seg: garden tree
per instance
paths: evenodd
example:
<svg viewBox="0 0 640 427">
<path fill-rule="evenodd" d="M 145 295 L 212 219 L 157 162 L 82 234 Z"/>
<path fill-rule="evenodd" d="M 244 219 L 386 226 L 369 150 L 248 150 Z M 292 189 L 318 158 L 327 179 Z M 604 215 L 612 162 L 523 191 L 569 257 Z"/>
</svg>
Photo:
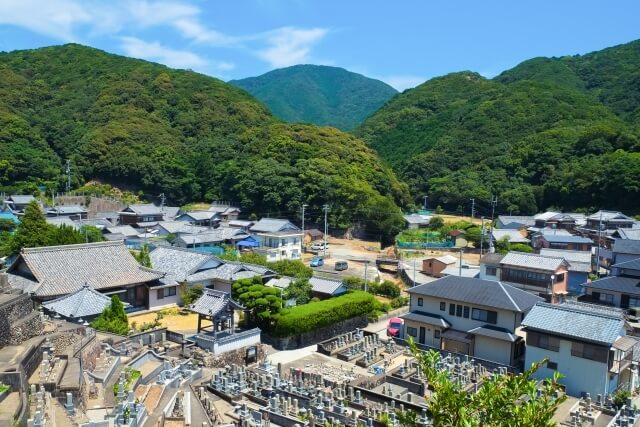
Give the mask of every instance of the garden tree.
<svg viewBox="0 0 640 427">
<path fill-rule="evenodd" d="M 444 221 L 442 217 L 438 216 L 433 216 L 429 221 L 428 228 L 432 230 L 437 230 L 441 229 L 444 225 Z"/>
<path fill-rule="evenodd" d="M 180 299 L 185 307 L 188 307 L 197 301 L 202 295 L 204 291 L 204 287 L 202 284 L 198 284 L 191 286 L 183 282 L 180 286 Z"/>
<path fill-rule="evenodd" d="M 128 319 L 122 303 L 117 295 L 113 295 L 111 298 L 111 304 L 106 307 L 105 308 L 102 313 L 91 322 L 91 327 L 97 330 L 115 333 L 122 335 L 127 335 L 129 330 Z"/>
<path fill-rule="evenodd" d="M 232 298 L 238 302 L 249 310 L 254 322 L 258 324 L 261 328 L 269 329 L 272 321 L 272 317 L 280 311 L 282 304 L 282 298 L 280 289 L 268 287 L 262 284 L 262 280 L 260 276 L 256 276 L 250 279 L 242 279 L 235 282 L 232 286 Z"/>
<path fill-rule="evenodd" d="M 270 262 L 267 263 L 267 267 L 273 270 L 281 275 L 286 276 L 297 278 L 304 278 L 309 279 L 313 274 L 313 270 L 309 267 L 305 265 L 302 261 L 298 260 L 293 260 L 285 259 L 280 261 Z"/>
<path fill-rule="evenodd" d="M 489 234 L 486 229 L 483 237 L 482 235 L 482 231 L 480 227 L 474 225 L 474 226 L 469 227 L 465 230 L 466 234 L 466 239 L 474 245 L 474 247 L 479 248 L 481 240 L 483 241 L 483 246 L 488 249 L 489 238 Z"/>
<path fill-rule="evenodd" d="M 308 278 L 298 278 L 293 281 L 290 284 L 284 291 L 283 299 L 288 300 L 294 298 L 297 305 L 306 304 L 311 300 L 312 294 L 312 286 L 309 282 Z"/>
<path fill-rule="evenodd" d="M 139 251 L 135 252 L 136 251 L 131 251 L 131 252 L 134 257 L 138 262 L 140 264 L 145 267 L 150 268 L 152 268 L 152 265 L 150 257 L 149 246 L 145 244 L 146 245 L 143 245 Z"/>
<path fill-rule="evenodd" d="M 519 243 L 511 243 L 508 235 L 503 237 L 495 243 L 496 252 L 503 254 L 505 254 L 511 251 L 515 251 L 529 253 L 533 253 L 533 248 L 527 244 Z"/>
<path fill-rule="evenodd" d="M 17 227 L 9 243 L 9 249 L 12 254 L 18 253 L 22 248 L 29 247 L 33 247 L 48 246 L 50 241 L 50 233 L 51 227 L 46 221 L 43 213 L 39 205 L 36 201 L 31 201 L 26 207 L 20 223 Z"/>
<path fill-rule="evenodd" d="M 0 232 L 10 232 L 14 230 L 17 226 L 17 225 L 13 220 L 4 218 L 0 218 Z"/>
<path fill-rule="evenodd" d="M 97 227 L 89 225 L 84 225 L 80 228 L 79 232 L 83 237 L 84 241 L 89 243 L 96 242 L 104 241 L 105 240 L 101 231 Z"/>
<path fill-rule="evenodd" d="M 343 284 L 350 290 L 364 290 L 364 280 L 358 277 L 352 276 L 348 276 L 343 279 Z"/>
<path fill-rule="evenodd" d="M 489 378 L 482 382 L 477 393 L 470 393 L 449 375 L 448 371 L 437 369 L 436 365 L 442 355 L 433 349 L 425 352 L 418 349 L 410 337 L 410 348 L 432 392 L 432 396 L 426 399 L 433 427 L 532 427 L 551 427 L 556 425 L 552 418 L 560 404 L 566 400 L 566 395 L 556 398 L 555 394 L 562 391 L 562 387 L 558 382 L 561 376 L 556 372 L 540 386 L 532 376 L 547 360 L 534 365 L 520 374 L 497 375 Z M 400 415 L 401 424 L 407 426 L 416 426 L 416 413 Z"/>
<path fill-rule="evenodd" d="M 267 266 L 267 260 L 265 256 L 261 255 L 251 252 L 247 253 L 245 253 L 240 256 L 239 261 L 244 263 L 260 265 L 265 266 Z"/>
<path fill-rule="evenodd" d="M 375 286 L 375 293 L 392 298 L 399 297 L 401 293 L 399 286 L 389 280 L 384 280 L 383 282 Z"/>
</svg>

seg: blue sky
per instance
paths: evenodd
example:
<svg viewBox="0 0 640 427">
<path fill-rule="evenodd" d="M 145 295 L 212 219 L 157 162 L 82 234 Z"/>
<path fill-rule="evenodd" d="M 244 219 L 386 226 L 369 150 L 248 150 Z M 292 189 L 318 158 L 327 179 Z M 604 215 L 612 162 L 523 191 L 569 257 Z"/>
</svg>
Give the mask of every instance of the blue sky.
<svg viewBox="0 0 640 427">
<path fill-rule="evenodd" d="M 275 68 L 304 63 L 335 65 L 383 80 L 400 90 L 416 85 L 432 77 L 460 70 L 473 70 L 490 77 L 526 59 L 537 56 L 557 56 L 585 53 L 640 38 L 640 1 L 632 0 L 602 2 L 589 0 L 487 1 L 448 1 L 316 0 L 230 0 L 224 1 L 126 0 L 0 0 L 0 50 L 7 51 L 74 42 L 88 45 L 115 53 L 159 62 L 177 68 L 188 68 L 226 80 L 258 75 Z"/>
</svg>

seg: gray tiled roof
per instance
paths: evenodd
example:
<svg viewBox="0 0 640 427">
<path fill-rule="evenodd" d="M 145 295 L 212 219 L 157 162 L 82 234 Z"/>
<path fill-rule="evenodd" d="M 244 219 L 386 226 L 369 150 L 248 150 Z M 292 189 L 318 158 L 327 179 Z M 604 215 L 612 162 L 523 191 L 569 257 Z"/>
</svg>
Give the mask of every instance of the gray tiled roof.
<svg viewBox="0 0 640 427">
<path fill-rule="evenodd" d="M 212 220 L 219 217 L 218 212 L 206 211 L 191 211 L 178 216 L 176 219 L 179 220 L 179 218 L 185 218 L 186 221 L 190 218 L 196 221 Z"/>
<path fill-rule="evenodd" d="M 504 238 L 508 238 L 510 243 L 528 243 L 531 241 L 523 236 L 518 230 L 506 229 L 494 229 L 491 233 L 494 240 L 498 241 Z"/>
<path fill-rule="evenodd" d="M 289 221 L 282 219 L 262 218 L 251 227 L 250 231 L 255 232 L 263 232 L 268 233 L 272 232 L 289 231 L 300 231 L 300 229 Z"/>
<path fill-rule="evenodd" d="M 150 252 L 151 265 L 157 270 L 165 273 L 175 280 L 180 282 L 188 280 L 191 281 L 189 276 L 197 272 L 204 264 L 208 264 L 209 268 L 220 266 L 223 262 L 215 256 L 201 252 L 188 249 L 166 246 L 161 247 L 157 247 Z"/>
<path fill-rule="evenodd" d="M 640 228 L 631 228 L 633 229 L 625 228 L 619 228 L 618 227 L 617 232 L 620 236 L 621 239 L 638 240 L 640 240 Z"/>
<path fill-rule="evenodd" d="M 156 224 L 153 228 L 157 229 L 162 228 L 169 234 L 180 234 L 178 233 L 196 234 L 210 230 L 208 227 L 200 226 L 196 226 L 189 223 L 185 221 L 161 221 Z"/>
<path fill-rule="evenodd" d="M 240 208 L 234 206 L 228 205 L 219 205 L 214 203 L 207 209 L 210 211 L 215 212 L 222 213 L 241 212 Z"/>
<path fill-rule="evenodd" d="M 555 234 L 552 232 L 545 232 L 541 235 L 547 242 L 552 243 L 572 243 L 589 244 L 587 243 L 593 244 L 593 241 L 591 239 L 584 237 L 572 235 Z"/>
<path fill-rule="evenodd" d="M 613 246 L 612 250 L 614 253 L 633 254 L 638 254 L 640 257 L 640 240 L 616 239 Z"/>
<path fill-rule="evenodd" d="M 229 305 L 234 308 L 242 308 L 239 304 L 232 300 L 228 293 L 210 289 L 204 289 L 203 295 L 193 304 L 189 306 L 189 310 L 204 315 L 216 315 L 226 310 Z"/>
<path fill-rule="evenodd" d="M 412 311 L 399 316 L 402 319 L 414 321 L 429 324 L 434 326 L 438 326 L 442 328 L 448 328 L 452 325 L 444 318 L 442 316 L 426 312 L 418 311 Z"/>
<path fill-rule="evenodd" d="M 486 324 L 482 326 L 471 329 L 467 333 L 484 336 L 510 342 L 515 342 L 518 338 L 512 332 L 507 329 Z"/>
<path fill-rule="evenodd" d="M 68 318 L 79 318 L 98 315 L 111 303 L 111 298 L 98 292 L 85 284 L 82 288 L 75 292 L 53 300 L 45 302 L 42 304 L 45 309 L 52 311 Z M 130 305 L 127 303 L 122 303 L 125 307 Z"/>
<path fill-rule="evenodd" d="M 594 289 L 615 291 L 628 294 L 640 295 L 640 278 L 636 277 L 616 276 L 610 276 L 601 279 L 595 280 L 584 285 L 585 287 Z"/>
<path fill-rule="evenodd" d="M 619 268 L 636 270 L 640 270 L 640 256 L 639 258 L 628 261 L 615 264 L 610 267 L 614 268 Z"/>
<path fill-rule="evenodd" d="M 164 206 L 162 209 L 163 214 L 163 218 L 166 220 L 171 220 L 175 218 L 178 214 L 180 210 L 180 207 L 170 206 Z"/>
<path fill-rule="evenodd" d="M 480 305 L 500 309 L 518 312 L 525 312 L 536 303 L 543 300 L 541 298 L 509 285 L 496 281 L 454 276 L 447 276 L 438 280 L 411 288 L 406 291 L 411 294 L 422 295 Z"/>
<path fill-rule="evenodd" d="M 277 278 L 273 278 L 268 281 L 265 285 L 270 287 L 274 287 L 282 289 L 285 289 L 289 287 L 289 285 L 296 279 L 294 279 L 290 277 L 283 276 L 285 277 Z"/>
<path fill-rule="evenodd" d="M 561 257 L 570 263 L 569 271 L 590 272 L 591 270 L 591 258 L 592 256 L 590 251 L 576 251 L 557 249 L 540 248 L 540 255 L 549 256 Z"/>
<path fill-rule="evenodd" d="M 488 254 L 483 256 L 480 261 L 481 264 L 498 266 L 504 257 L 505 256 L 504 254 L 496 253 L 490 253 Z"/>
<path fill-rule="evenodd" d="M 316 277 L 312 277 L 308 280 L 312 287 L 312 292 L 317 293 L 328 295 L 337 295 L 346 292 L 346 287 L 343 285 L 342 280 L 333 279 Z"/>
<path fill-rule="evenodd" d="M 133 237 L 138 236 L 139 232 L 131 226 L 129 225 L 122 225 L 120 226 L 113 226 L 107 227 L 106 226 L 105 231 L 110 234 L 121 234 L 125 236 L 126 237 Z"/>
<path fill-rule="evenodd" d="M 52 207 L 47 210 L 47 213 L 58 214 L 78 214 L 85 213 L 88 211 L 85 207 L 78 205 L 72 205 L 66 206 L 60 205 L 62 206 L 58 206 Z"/>
<path fill-rule="evenodd" d="M 602 218 L 603 221 L 618 220 L 629 220 L 633 221 L 633 219 L 622 213 L 618 211 L 611 211 L 601 210 L 587 217 L 590 220 L 598 220 L 598 221 Z"/>
<path fill-rule="evenodd" d="M 576 303 L 566 303 L 555 305 L 544 303 L 539 303 L 532 308 L 521 324 L 526 328 L 551 334 L 609 346 L 613 344 L 620 335 L 624 327 L 624 319 L 621 311 L 588 304 Z"/>
<path fill-rule="evenodd" d="M 33 195 L 12 195 L 6 200 L 10 200 L 17 204 L 27 204 L 36 199 Z"/>
<path fill-rule="evenodd" d="M 81 227 L 86 225 L 91 226 L 93 226 L 99 228 L 104 228 L 114 226 L 114 224 L 108 220 L 104 218 L 94 218 L 90 219 L 85 219 L 77 220 L 76 223 Z"/>
<path fill-rule="evenodd" d="M 134 213 L 138 215 L 158 215 L 163 214 L 159 207 L 153 204 L 130 204 L 126 209 L 130 210 Z"/>
<path fill-rule="evenodd" d="M 502 224 L 506 225 L 514 223 L 521 224 L 524 226 L 531 226 L 535 224 L 534 217 L 530 216 L 513 216 L 501 215 L 497 218 Z"/>
<path fill-rule="evenodd" d="M 33 291 L 38 297 L 49 297 L 63 295 L 77 291 L 87 282 L 93 289 L 105 289 L 149 282 L 160 278 L 164 275 L 157 271 L 143 267 L 137 262 L 122 242 L 99 242 L 94 243 L 23 249 L 18 258 L 10 268 L 10 272 L 15 274 L 20 266 L 25 265 L 37 281 L 38 285 Z"/>
<path fill-rule="evenodd" d="M 214 243 L 223 242 L 227 240 L 241 240 L 249 236 L 240 229 L 235 228 L 219 227 L 219 228 L 195 234 L 181 234 L 176 240 L 182 241 L 187 245 Z"/>
<path fill-rule="evenodd" d="M 504 265 L 522 267 L 541 270 L 556 271 L 564 262 L 568 267 L 569 263 L 561 257 L 556 257 L 520 252 L 513 252 L 513 251 L 506 254 L 499 264 Z"/>
<path fill-rule="evenodd" d="M 79 228 L 77 223 L 68 217 L 66 216 L 62 216 L 60 217 L 46 217 L 45 220 L 47 223 L 55 226 L 60 227 L 63 225 L 76 229 L 78 229 Z"/>
<path fill-rule="evenodd" d="M 192 282 L 207 280 L 218 279 L 229 281 L 233 281 L 245 278 L 250 278 L 258 275 L 266 277 L 274 276 L 276 273 L 265 267 L 252 264 L 225 261 L 225 262 L 216 268 L 200 271 L 190 275 L 188 280 Z"/>
<path fill-rule="evenodd" d="M 233 227 L 249 227 L 255 223 L 253 221 L 245 220 L 230 220 L 228 224 Z"/>
</svg>

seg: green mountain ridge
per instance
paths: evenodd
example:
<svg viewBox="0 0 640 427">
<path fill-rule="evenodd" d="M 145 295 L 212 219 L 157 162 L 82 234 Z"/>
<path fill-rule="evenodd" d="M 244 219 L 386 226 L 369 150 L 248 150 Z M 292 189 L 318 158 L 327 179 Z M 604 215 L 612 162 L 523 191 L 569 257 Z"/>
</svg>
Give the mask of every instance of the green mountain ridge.
<svg viewBox="0 0 640 427">
<path fill-rule="evenodd" d="M 640 212 L 640 43 L 636 41 L 581 56 L 530 59 L 490 80 L 471 72 L 455 73 L 432 79 L 395 97 L 365 121 L 354 133 L 361 137 L 385 159 L 408 185 L 415 199 L 427 194 L 431 205 L 441 204 L 452 210 L 468 207 L 470 197 L 486 207 L 492 195 L 498 195 L 500 212 L 531 213 L 551 207 L 569 210 L 588 210 L 600 208 L 620 209 L 635 213 Z"/>
<path fill-rule="evenodd" d="M 310 123 L 323 126 L 330 126 L 345 130 L 351 130 L 360 124 L 363 120 L 382 106 L 387 101 L 398 93 L 395 89 L 383 82 L 336 67 L 306 64 L 273 70 L 260 76 L 230 81 L 230 84 L 243 88 L 262 102 L 278 117 L 287 122 L 294 123 Z"/>
<path fill-rule="evenodd" d="M 0 192 L 34 192 L 37 186 L 45 186 L 49 191 L 64 189 L 63 161 L 71 159 L 74 187 L 93 178 L 126 189 L 141 190 L 152 198 L 163 192 L 171 204 L 202 200 L 228 200 L 238 202 L 247 214 L 296 216 L 302 203 L 308 203 L 308 221 L 319 220 L 323 203 L 333 205 L 330 216 L 332 227 L 347 227 L 356 221 L 362 222 L 372 234 L 392 233 L 403 223 L 398 205 L 409 203 L 407 189 L 360 139 L 334 129 L 303 125 L 287 125 L 274 118 L 266 108 L 244 91 L 219 80 L 189 71 L 176 70 L 157 64 L 110 54 L 88 47 L 73 44 L 32 50 L 0 53 Z"/>
</svg>

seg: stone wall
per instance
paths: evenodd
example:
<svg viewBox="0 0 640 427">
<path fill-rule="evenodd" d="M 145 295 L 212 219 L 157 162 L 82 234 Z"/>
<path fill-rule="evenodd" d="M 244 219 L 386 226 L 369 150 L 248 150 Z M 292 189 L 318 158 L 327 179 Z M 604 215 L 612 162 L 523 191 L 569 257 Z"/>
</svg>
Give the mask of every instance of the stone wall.
<svg viewBox="0 0 640 427">
<path fill-rule="evenodd" d="M 9 331 L 9 340 L 4 344 L 13 345 L 17 345 L 22 343 L 27 340 L 36 336 L 42 335 L 44 328 L 40 313 L 36 312 L 31 313 L 17 323 L 11 325 Z"/>
<path fill-rule="evenodd" d="M 43 329 L 43 325 L 38 312 L 33 311 L 33 304 L 28 294 L 3 294 L 9 299 L 0 305 L 0 347 L 18 344 L 28 339 L 42 334 Z"/>
<path fill-rule="evenodd" d="M 365 328 L 368 324 L 368 320 L 366 315 L 361 315 L 344 321 L 295 336 L 280 338 L 272 337 L 263 332 L 262 335 L 262 341 L 271 345 L 278 350 L 288 350 L 301 348 L 327 340 L 331 338 L 354 330 L 357 328 Z"/>
<path fill-rule="evenodd" d="M 83 347 L 80 355 L 82 363 L 83 369 L 93 372 L 96 366 L 96 362 L 102 351 L 102 346 L 100 340 L 99 342 L 94 336 L 91 341 Z"/>
<path fill-rule="evenodd" d="M 245 365 L 246 347 L 241 349 L 233 350 L 217 356 L 210 352 L 193 346 L 190 353 L 190 357 L 200 363 L 204 366 L 210 368 L 224 368 L 225 366 L 235 364 L 241 366 Z M 262 360 L 266 354 L 266 350 L 264 344 L 257 344 L 257 360 Z"/>
</svg>

